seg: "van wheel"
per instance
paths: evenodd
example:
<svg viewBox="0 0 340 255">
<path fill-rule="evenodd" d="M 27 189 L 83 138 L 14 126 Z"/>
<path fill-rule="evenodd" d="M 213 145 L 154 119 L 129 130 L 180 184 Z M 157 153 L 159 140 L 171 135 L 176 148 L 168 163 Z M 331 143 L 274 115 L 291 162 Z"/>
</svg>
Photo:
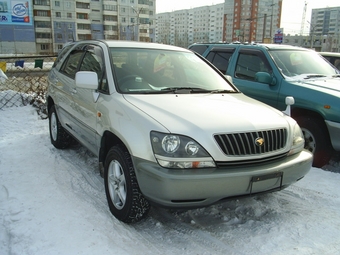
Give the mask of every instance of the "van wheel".
<svg viewBox="0 0 340 255">
<path fill-rule="evenodd" d="M 55 106 L 53 105 L 49 111 L 49 129 L 51 142 L 54 146 L 55 147 L 59 149 L 64 149 L 70 146 L 70 145 L 73 140 L 73 138 L 65 131 L 63 127 L 62 127 L 56 112 Z"/>
<path fill-rule="evenodd" d="M 130 223 L 139 221 L 147 215 L 150 209 L 150 204 L 144 197 L 141 192 L 136 178 L 134 169 L 130 155 L 126 149 L 124 149 L 120 146 L 114 146 L 109 151 L 105 161 L 104 174 L 105 191 L 110 211 L 117 219 L 126 223 Z"/>
<path fill-rule="evenodd" d="M 326 128 L 321 121 L 315 118 L 307 117 L 298 117 L 296 119 L 302 130 L 304 136 L 305 142 L 305 149 L 313 153 L 314 157 L 313 164 L 314 167 L 321 167 L 327 164 L 331 157 L 332 150 L 329 137 Z"/>
</svg>

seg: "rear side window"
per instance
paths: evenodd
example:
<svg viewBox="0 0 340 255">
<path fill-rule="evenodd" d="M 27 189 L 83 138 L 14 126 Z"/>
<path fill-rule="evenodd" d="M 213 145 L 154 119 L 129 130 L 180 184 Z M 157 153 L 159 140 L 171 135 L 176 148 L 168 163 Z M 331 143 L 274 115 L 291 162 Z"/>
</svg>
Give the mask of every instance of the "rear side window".
<svg viewBox="0 0 340 255">
<path fill-rule="evenodd" d="M 201 55 L 203 55 L 203 54 L 206 50 L 208 47 L 208 45 L 194 45 L 190 47 L 190 50 L 194 51 Z"/>
<path fill-rule="evenodd" d="M 233 51 L 228 52 L 226 51 L 211 51 L 207 56 L 206 58 L 217 68 L 224 74 L 225 74 L 228 68 L 229 60 L 233 53 Z"/>
</svg>

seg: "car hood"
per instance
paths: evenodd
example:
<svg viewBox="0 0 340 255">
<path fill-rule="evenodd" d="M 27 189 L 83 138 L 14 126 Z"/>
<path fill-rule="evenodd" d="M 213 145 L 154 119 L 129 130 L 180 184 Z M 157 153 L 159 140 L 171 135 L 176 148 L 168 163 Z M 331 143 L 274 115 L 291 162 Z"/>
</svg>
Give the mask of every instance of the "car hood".
<svg viewBox="0 0 340 255">
<path fill-rule="evenodd" d="M 286 118 L 283 118 L 283 113 L 273 108 L 248 97 L 240 93 L 235 94 L 179 94 L 151 95 L 124 95 L 127 101 L 165 127 L 170 133 L 187 134 L 191 134 L 202 135 L 220 133 L 228 133 L 259 130 L 264 130 L 287 127 L 288 125 Z"/>
<path fill-rule="evenodd" d="M 334 94 L 335 93 L 340 93 L 340 77 L 335 78 L 331 76 L 327 76 L 325 77 L 316 78 L 304 79 L 293 79 L 294 83 L 300 86 L 310 87 L 311 86 L 315 89 L 322 91 L 326 93 Z"/>
</svg>

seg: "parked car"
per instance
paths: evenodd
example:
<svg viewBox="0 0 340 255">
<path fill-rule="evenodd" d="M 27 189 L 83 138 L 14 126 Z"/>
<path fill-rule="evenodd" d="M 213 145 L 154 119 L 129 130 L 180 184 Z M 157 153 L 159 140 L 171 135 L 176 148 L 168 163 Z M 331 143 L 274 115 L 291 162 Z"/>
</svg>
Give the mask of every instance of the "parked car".
<svg viewBox="0 0 340 255">
<path fill-rule="evenodd" d="M 207 206 L 225 199 L 281 190 L 304 177 L 311 168 L 312 154 L 303 148 L 304 142 L 302 132 L 297 122 L 282 112 L 244 95 L 207 61 L 186 49 L 159 44 L 116 41 L 85 40 L 67 46 L 60 54 L 49 74 L 48 81 L 47 102 L 51 143 L 57 148 L 63 149 L 69 146 L 73 138 L 85 146 L 98 157 L 100 173 L 104 176 L 105 190 L 110 210 L 117 219 L 127 223 L 138 221 L 147 215 L 151 203 L 172 208 L 187 208 Z"/>
<path fill-rule="evenodd" d="M 340 73 L 315 51 L 292 46 L 272 44 L 256 44 L 252 45 L 236 44 L 193 44 L 189 48 L 206 58 L 224 74 L 230 76 L 234 84 L 245 94 L 255 99 L 259 100 L 280 110 L 285 109 L 285 97 L 291 96 L 295 98 L 295 103 L 292 107 L 292 116 L 299 124 L 303 131 L 305 140 L 305 148 L 314 153 L 314 166 L 321 167 L 328 163 L 334 150 L 340 151 Z"/>
<path fill-rule="evenodd" d="M 340 70 L 340 53 L 330 52 L 320 52 L 318 53 L 326 59 L 339 70 Z"/>
</svg>

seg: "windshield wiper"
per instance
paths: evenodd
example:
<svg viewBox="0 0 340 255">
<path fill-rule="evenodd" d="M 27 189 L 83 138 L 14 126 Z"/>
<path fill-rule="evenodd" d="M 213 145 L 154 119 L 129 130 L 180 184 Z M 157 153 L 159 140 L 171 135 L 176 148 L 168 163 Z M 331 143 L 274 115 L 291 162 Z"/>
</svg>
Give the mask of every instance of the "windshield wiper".
<svg viewBox="0 0 340 255">
<path fill-rule="evenodd" d="M 163 92 L 167 92 L 180 93 L 198 93 L 207 92 L 207 90 L 201 88 L 189 87 L 170 87 L 166 88 L 160 90 Z"/>
<path fill-rule="evenodd" d="M 326 75 L 316 74 L 314 75 L 308 75 L 305 77 L 303 78 L 306 79 L 315 78 L 319 78 L 326 77 Z"/>
<path fill-rule="evenodd" d="M 234 90 L 230 90 L 220 89 L 216 89 L 218 90 L 213 90 L 209 92 L 213 94 L 214 93 L 240 93 L 238 91 Z"/>
</svg>

